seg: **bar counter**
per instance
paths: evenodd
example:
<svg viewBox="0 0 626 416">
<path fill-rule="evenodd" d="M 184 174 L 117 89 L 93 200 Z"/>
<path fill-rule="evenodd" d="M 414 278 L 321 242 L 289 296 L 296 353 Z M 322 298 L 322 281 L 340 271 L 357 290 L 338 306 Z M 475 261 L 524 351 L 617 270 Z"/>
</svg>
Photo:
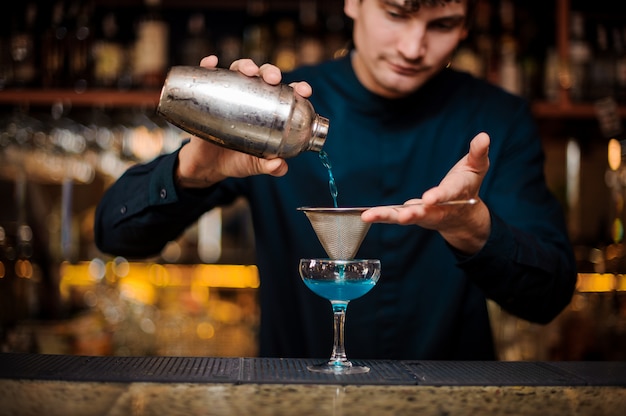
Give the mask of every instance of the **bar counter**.
<svg viewBox="0 0 626 416">
<path fill-rule="evenodd" d="M 622 415 L 626 406 L 626 362 L 517 362 L 389 361 L 361 360 L 372 369 L 366 374 L 337 376 L 309 372 L 305 366 L 318 360 L 255 358 L 82 356 L 14 353 L 0 353 L 0 415 L 111 415 L 309 415 L 466 415 Z"/>
</svg>

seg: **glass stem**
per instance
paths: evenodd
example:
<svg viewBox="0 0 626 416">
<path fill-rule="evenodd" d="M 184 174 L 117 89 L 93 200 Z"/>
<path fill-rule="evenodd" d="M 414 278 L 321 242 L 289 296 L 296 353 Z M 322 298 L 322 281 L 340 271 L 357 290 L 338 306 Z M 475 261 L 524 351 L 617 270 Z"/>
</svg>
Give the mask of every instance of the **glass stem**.
<svg viewBox="0 0 626 416">
<path fill-rule="evenodd" d="M 332 355 L 330 359 L 330 363 L 336 365 L 349 364 L 349 362 L 346 355 L 344 343 L 344 331 L 346 311 L 348 302 L 344 301 L 331 301 L 334 317 L 334 322 L 333 326 L 334 332 L 334 339 Z"/>
</svg>

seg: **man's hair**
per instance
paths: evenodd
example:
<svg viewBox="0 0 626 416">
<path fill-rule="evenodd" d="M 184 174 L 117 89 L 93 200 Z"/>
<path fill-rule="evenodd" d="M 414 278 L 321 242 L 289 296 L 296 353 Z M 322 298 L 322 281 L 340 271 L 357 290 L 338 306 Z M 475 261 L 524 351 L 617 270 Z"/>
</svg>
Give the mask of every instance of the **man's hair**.
<svg viewBox="0 0 626 416">
<path fill-rule="evenodd" d="M 404 0 L 404 6 L 412 10 L 416 10 L 423 6 L 427 6 L 444 5 L 451 2 L 460 2 L 460 0 Z M 476 0 L 467 0 L 468 8 L 473 6 Z"/>
<path fill-rule="evenodd" d="M 417 11 L 422 6 L 430 7 L 440 5 L 444 5 L 451 2 L 459 2 L 462 0 L 404 0 L 404 6 L 407 10 L 412 11 Z M 476 2 L 478 0 L 467 0 L 467 14 L 466 25 L 470 25 L 473 20 Z"/>
</svg>

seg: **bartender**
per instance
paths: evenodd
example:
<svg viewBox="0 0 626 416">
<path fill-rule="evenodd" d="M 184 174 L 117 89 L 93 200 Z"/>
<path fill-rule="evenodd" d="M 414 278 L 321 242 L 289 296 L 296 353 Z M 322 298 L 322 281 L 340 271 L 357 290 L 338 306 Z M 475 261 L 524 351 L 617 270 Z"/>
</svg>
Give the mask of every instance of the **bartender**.
<svg viewBox="0 0 626 416">
<path fill-rule="evenodd" d="M 549 323 L 571 300 L 576 280 L 575 262 L 563 218 L 563 209 L 545 184 L 541 139 L 526 100 L 448 66 L 456 47 L 467 36 L 476 1 L 470 0 L 345 0 L 344 11 L 353 22 L 353 46 L 345 56 L 282 74 L 276 66 L 240 59 L 229 68 L 271 84 L 288 83 L 301 95 L 310 99 L 317 113 L 330 119 L 330 128 L 323 149 L 329 156 L 338 191 L 338 206 L 380 206 L 363 212 L 362 220 L 373 223 L 356 256 L 381 260 L 382 272 L 378 285 L 366 295 L 351 302 L 346 327 L 346 347 L 353 359 L 486 360 L 496 358 L 486 303 L 490 298 L 507 311 L 530 322 Z M 255 231 L 261 307 L 260 356 L 268 357 L 327 358 L 332 341 L 332 311 L 327 301 L 306 289 L 298 274 L 299 258 L 327 256 L 300 206 L 331 206 L 327 171 L 314 151 L 288 159 L 264 159 L 222 147 L 192 136 L 176 151 L 130 169 L 107 190 L 96 211 L 95 240 L 102 252 L 138 259 L 156 254 L 208 210 L 244 196 L 249 203 Z M 476 205 L 436 205 L 443 201 L 476 198 Z M 217 56 L 204 57 L 200 65 L 209 68 L 217 66 Z M 381 207 L 406 201 L 405 207 Z M 418 198 L 428 205 L 410 205 Z"/>
</svg>

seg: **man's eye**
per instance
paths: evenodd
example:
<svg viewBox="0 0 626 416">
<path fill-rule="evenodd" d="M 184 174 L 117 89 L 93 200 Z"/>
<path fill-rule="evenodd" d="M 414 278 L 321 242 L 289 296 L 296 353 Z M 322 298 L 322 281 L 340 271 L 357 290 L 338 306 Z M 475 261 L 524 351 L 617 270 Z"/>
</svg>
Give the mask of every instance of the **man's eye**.
<svg viewBox="0 0 626 416">
<path fill-rule="evenodd" d="M 450 30 L 454 28 L 455 26 L 455 25 L 447 23 L 436 23 L 431 25 L 432 28 L 440 30 Z"/>
<path fill-rule="evenodd" d="M 430 25 L 431 28 L 436 30 L 447 31 L 453 30 L 462 24 L 462 21 L 458 21 L 454 20 L 454 21 L 443 20 L 443 21 L 432 22 Z"/>
<path fill-rule="evenodd" d="M 407 13 L 389 10 L 388 9 L 387 14 L 388 16 L 393 19 L 404 19 L 407 17 Z"/>
</svg>

